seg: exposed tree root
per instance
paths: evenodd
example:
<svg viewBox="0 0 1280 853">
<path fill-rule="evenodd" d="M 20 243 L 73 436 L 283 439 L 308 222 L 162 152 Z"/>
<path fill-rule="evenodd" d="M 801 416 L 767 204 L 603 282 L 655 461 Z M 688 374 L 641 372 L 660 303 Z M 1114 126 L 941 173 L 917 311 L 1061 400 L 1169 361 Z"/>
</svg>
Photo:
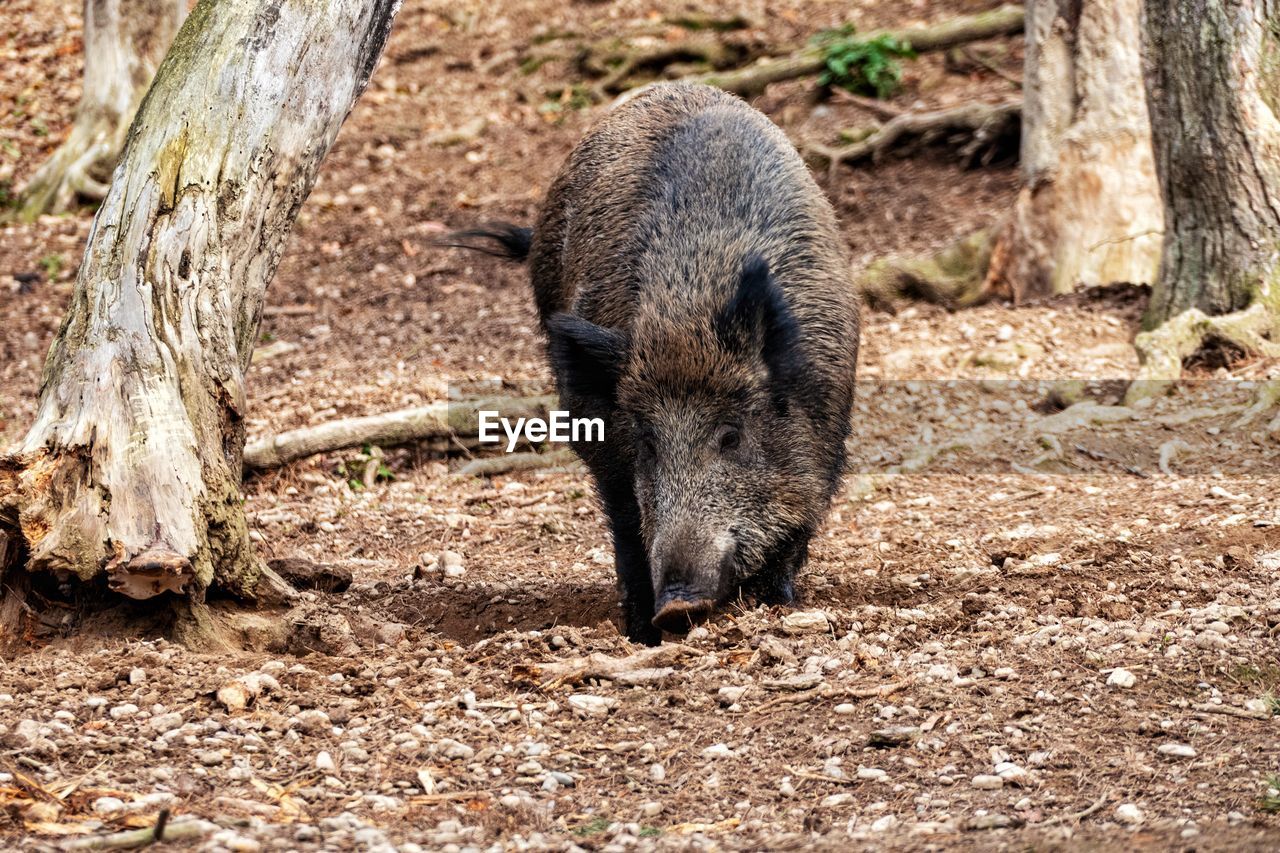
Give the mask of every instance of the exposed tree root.
<svg viewBox="0 0 1280 853">
<path fill-rule="evenodd" d="M 711 35 L 698 35 L 672 42 L 665 42 L 637 47 L 618 40 L 612 40 L 604 44 L 590 46 L 579 57 L 579 66 L 584 72 L 599 78 L 592 87 L 598 101 L 662 77 L 665 69 L 676 64 L 695 63 L 706 69 L 727 68 L 743 60 L 746 52 Z"/>
<path fill-rule="evenodd" d="M 103 113 L 83 113 L 78 116 L 68 137 L 27 181 L 22 193 L 22 202 L 17 212 L 17 220 L 29 222 L 44 213 L 60 213 L 70 210 L 79 198 L 97 202 L 105 198 L 111 170 L 122 146 L 128 119 L 113 118 Z"/>
<path fill-rule="evenodd" d="M 870 41 L 886 35 L 905 43 L 918 53 L 944 49 L 975 41 L 1021 33 L 1024 26 L 1023 6 L 1005 5 L 993 10 L 972 15 L 960 16 L 934 24 L 895 30 L 884 30 L 865 33 L 863 39 Z M 759 94 L 771 83 L 817 74 L 825 67 L 824 50 L 819 46 L 809 46 L 789 56 L 762 60 L 752 65 L 731 71 L 698 75 L 688 79 L 718 87 L 745 97 Z"/>
<path fill-rule="evenodd" d="M 996 104 L 973 103 L 939 111 L 904 113 L 893 118 L 882 126 L 845 131 L 844 137 L 854 140 L 845 146 L 835 147 L 812 143 L 805 147 L 805 153 L 811 159 L 826 163 L 833 176 L 839 165 L 869 158 L 878 158 L 891 149 L 910 141 L 931 142 L 945 135 L 961 134 L 963 141 L 959 146 L 961 158 L 967 166 L 989 163 L 1006 139 L 1015 145 L 1020 130 L 1021 100 Z"/>
<path fill-rule="evenodd" d="M 869 307 L 895 312 L 903 300 L 920 300 L 952 309 L 976 305 L 986 297 L 982 288 L 990 258 L 993 232 L 981 229 L 932 255 L 908 256 L 892 256 L 880 259 L 869 265 L 860 278 L 857 285 Z"/>
<path fill-rule="evenodd" d="M 508 453 L 498 456 L 473 459 L 459 469 L 456 474 L 460 477 L 485 477 L 520 471 L 558 467 L 573 463 L 576 458 L 574 453 L 566 448 L 544 452 Z"/>
<path fill-rule="evenodd" d="M 1280 331 L 1280 319 L 1264 302 L 1256 302 L 1246 309 L 1226 315 L 1210 316 L 1194 308 L 1177 315 L 1154 329 L 1139 334 L 1135 340 L 1140 364 L 1137 378 L 1131 383 L 1125 397 L 1126 406 L 1145 398 L 1163 395 L 1181 375 L 1184 361 L 1193 355 L 1207 342 L 1215 340 L 1227 343 L 1249 353 L 1271 358 L 1280 358 L 1280 344 L 1267 337 Z"/>
<path fill-rule="evenodd" d="M 498 410 L 506 417 L 545 417 L 556 400 L 553 396 L 524 398 L 489 398 L 471 401 L 445 402 L 370 416 L 345 419 L 286 432 L 273 437 L 247 443 L 244 455 L 245 468 L 259 470 L 277 467 L 311 455 L 370 444 L 384 447 L 433 438 L 448 438 L 453 436 L 474 437 L 478 434 L 479 411 Z"/>
</svg>

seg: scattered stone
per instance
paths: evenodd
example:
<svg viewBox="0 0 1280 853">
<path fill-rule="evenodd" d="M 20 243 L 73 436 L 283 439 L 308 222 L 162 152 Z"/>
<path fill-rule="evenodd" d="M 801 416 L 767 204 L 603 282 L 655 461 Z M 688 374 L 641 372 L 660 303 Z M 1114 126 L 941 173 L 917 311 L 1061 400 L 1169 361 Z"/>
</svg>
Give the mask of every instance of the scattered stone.
<svg viewBox="0 0 1280 853">
<path fill-rule="evenodd" d="M 452 578 L 458 578 L 463 576 L 466 571 L 464 564 L 462 555 L 454 551 L 447 550 L 442 552 L 440 560 L 446 576 Z"/>
<path fill-rule="evenodd" d="M 112 707 L 108 714 L 114 719 L 120 719 L 133 716 L 138 713 L 138 706 L 131 703 L 127 703 Z"/>
<path fill-rule="evenodd" d="M 718 758 L 731 757 L 735 755 L 732 749 L 725 743 L 718 743 L 707 747 L 702 750 L 702 756 L 710 758 Z"/>
<path fill-rule="evenodd" d="M 316 754 L 315 763 L 316 769 L 327 774 L 331 774 L 335 773 L 337 769 L 335 761 L 328 751 L 321 751 Z"/>
<path fill-rule="evenodd" d="M 775 637 L 767 635 L 761 639 L 758 648 L 762 661 L 766 664 L 783 664 L 794 665 L 797 661 L 796 655 L 784 642 Z"/>
<path fill-rule="evenodd" d="M 748 690 L 748 686 L 721 686 L 717 693 L 717 698 L 722 705 L 732 705 L 737 703 L 741 700 Z"/>
<path fill-rule="evenodd" d="M 1123 668 L 1116 668 L 1111 671 L 1106 681 L 1107 686 L 1117 687 L 1123 689 L 1128 689 L 1133 687 L 1136 683 L 1137 679 L 1135 675 L 1129 671 Z"/>
<path fill-rule="evenodd" d="M 1015 785 L 1021 785 L 1028 781 L 1028 775 L 1027 771 L 1015 763 L 1006 761 L 997 763 L 994 768 L 997 776 L 1007 783 Z"/>
<path fill-rule="evenodd" d="M 824 611 L 798 611 L 787 614 L 781 621 L 781 626 L 784 633 L 795 635 L 819 633 L 824 633 L 830 631 L 830 619 Z"/>
<path fill-rule="evenodd" d="M 215 767 L 224 763 L 225 757 L 220 750 L 213 749 L 209 750 L 202 750 L 196 754 L 197 761 L 202 765 L 208 767 Z"/>
<path fill-rule="evenodd" d="M 765 689 L 781 691 L 802 691 L 812 689 L 822 683 L 823 679 L 820 673 L 802 673 L 800 674 L 774 679 L 762 679 L 761 684 Z"/>
<path fill-rule="evenodd" d="M 1009 827 L 1013 821 L 1008 816 L 1001 814 L 995 813 L 975 816 L 969 823 L 970 828 L 976 831 L 979 831 Z"/>
<path fill-rule="evenodd" d="M 840 703 L 834 707 L 834 713 L 840 715 L 850 715 L 854 713 L 857 707 L 850 703 Z"/>
<path fill-rule="evenodd" d="M 1159 754 L 1173 758 L 1194 758 L 1197 754 L 1196 750 L 1191 746 L 1183 743 L 1167 743 L 1159 746 L 1156 750 Z"/>
<path fill-rule="evenodd" d="M 1144 822 L 1145 816 L 1141 809 L 1133 803 L 1125 803 L 1118 805 L 1115 811 L 1116 818 L 1124 824 L 1132 826 L 1137 826 Z"/>
<path fill-rule="evenodd" d="M 154 717 L 148 721 L 148 727 L 159 736 L 179 728 L 183 725 L 184 721 L 182 713 L 177 712 L 172 712 Z"/>
<path fill-rule="evenodd" d="M 5 737 L 4 742 L 6 746 L 17 749 L 28 749 L 34 747 L 41 738 L 39 722 L 25 718 L 17 724 Z"/>
<path fill-rule="evenodd" d="M 92 810 L 98 814 L 109 815 L 118 813 L 124 810 L 125 806 L 124 801 L 118 798 L 109 796 L 103 796 L 94 800 L 92 804 Z"/>
<path fill-rule="evenodd" d="M 327 712 L 317 709 L 309 709 L 301 712 L 290 721 L 290 728 L 297 729 L 308 735 L 316 735 L 324 733 L 333 727 Z"/>
<path fill-rule="evenodd" d="M 568 697 L 568 705 L 579 715 L 585 717 L 605 717 L 618 704 L 616 699 L 588 694 L 575 694 Z"/>
<path fill-rule="evenodd" d="M 892 726 L 871 731 L 867 741 L 870 746 L 883 748 L 904 746 L 912 744 L 923 735 L 923 731 L 919 727 L 907 726 Z"/>
<path fill-rule="evenodd" d="M 856 777 L 860 780 L 878 782 L 886 781 L 889 777 L 887 772 L 880 768 L 864 767 L 859 767 L 856 773 Z"/>
<path fill-rule="evenodd" d="M 832 794 L 825 797 L 821 802 L 822 807 L 835 807 L 847 805 L 854 801 L 854 794 L 847 792 Z"/>
<path fill-rule="evenodd" d="M 973 777 L 971 783 L 973 788 L 981 790 L 998 790 L 1003 787 L 1004 781 L 1000 776 L 996 775 L 981 774 Z"/>
</svg>

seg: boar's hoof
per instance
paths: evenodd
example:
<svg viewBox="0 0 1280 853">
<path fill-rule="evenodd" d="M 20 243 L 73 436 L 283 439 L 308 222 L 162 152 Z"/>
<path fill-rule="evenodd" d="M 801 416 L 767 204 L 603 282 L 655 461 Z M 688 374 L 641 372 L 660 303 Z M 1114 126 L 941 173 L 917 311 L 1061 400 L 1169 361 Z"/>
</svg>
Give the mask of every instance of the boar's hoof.
<svg viewBox="0 0 1280 853">
<path fill-rule="evenodd" d="M 672 599 L 665 602 L 653 618 L 652 624 L 666 632 L 674 634 L 685 634 L 695 624 L 709 616 L 714 606 L 714 601 L 707 599 L 696 600 Z"/>
</svg>

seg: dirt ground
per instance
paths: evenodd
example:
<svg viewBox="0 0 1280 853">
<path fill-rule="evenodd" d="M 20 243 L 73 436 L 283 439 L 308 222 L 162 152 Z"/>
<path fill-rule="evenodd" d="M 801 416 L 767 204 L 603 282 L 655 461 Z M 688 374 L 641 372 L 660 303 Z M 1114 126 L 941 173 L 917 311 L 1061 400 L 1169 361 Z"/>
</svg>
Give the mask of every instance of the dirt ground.
<svg viewBox="0 0 1280 853">
<path fill-rule="evenodd" d="M 1273 850 L 1280 846 L 1280 525 L 1275 412 L 1250 410 L 1259 379 L 1280 377 L 1280 366 L 1217 353 L 1192 366 L 1193 382 L 1144 409 L 1117 408 L 1146 292 L 1120 286 L 1017 308 L 997 303 L 953 314 L 929 305 L 866 315 L 850 474 L 817 541 L 795 607 L 736 606 L 651 654 L 618 636 L 610 543 L 580 465 L 481 479 L 456 476 L 467 454 L 431 446 L 386 449 L 387 477 L 351 483 L 364 461 L 354 452 L 317 457 L 248 479 L 245 503 L 262 556 L 329 566 L 297 610 L 246 623 L 245 654 L 198 654 L 160 637 L 163 624 L 103 636 L 68 609 L 65 631 L 0 664 L 0 846 L 56 850 L 85 835 L 152 825 L 164 809 L 200 849 L 1098 849 Z M 758 0 L 744 3 L 407 0 L 374 82 L 349 119 L 296 226 L 270 294 L 259 359 L 250 371 L 250 436 L 444 399 L 454 389 L 548 380 L 522 270 L 429 244 L 442 229 L 495 219 L 528 222 L 563 156 L 605 108 L 574 97 L 575 65 L 536 49 L 659 26 L 662 39 L 688 35 L 667 21 L 695 12 L 744 12 L 753 26 L 726 35 L 750 51 L 797 43 L 847 19 L 867 30 L 993 7 L 983 0 Z M 964 170 L 942 145 L 818 178 L 833 199 L 858 265 L 891 251 L 927 250 L 998 220 L 1018 188 L 1014 163 Z M 67 301 L 92 212 L 0 229 L 0 449 L 20 438 L 33 413 L 42 362 Z M 65 1 L 9 0 L 0 11 L 0 183 L 18 185 L 65 131 L 79 90 L 81 23 Z M 910 63 L 894 105 L 911 109 L 1009 97 L 1020 70 L 1020 38 L 981 46 L 1002 74 L 928 55 Z M 773 86 L 755 101 L 801 145 L 868 122 L 870 114 L 799 81 Z M 1093 379 L 1085 404 L 1058 412 L 1056 379 Z M 637 653 L 620 674 L 603 669 Z"/>
</svg>

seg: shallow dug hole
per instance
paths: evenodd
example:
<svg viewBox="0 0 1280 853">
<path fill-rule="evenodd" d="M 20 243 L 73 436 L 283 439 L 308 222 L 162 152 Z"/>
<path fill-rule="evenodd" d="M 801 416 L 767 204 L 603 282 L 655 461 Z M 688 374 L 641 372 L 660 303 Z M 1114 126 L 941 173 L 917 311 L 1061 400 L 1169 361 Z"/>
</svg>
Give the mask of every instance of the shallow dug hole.
<svg viewBox="0 0 1280 853">
<path fill-rule="evenodd" d="M 559 626 L 590 627 L 616 621 L 618 615 L 617 592 L 612 584 L 589 581 L 579 583 L 566 579 L 549 580 L 534 577 L 515 580 L 510 583 L 469 583 L 457 586 L 418 583 L 408 590 L 393 590 L 386 584 L 375 584 L 373 589 L 359 594 L 364 604 L 382 618 L 463 642 L 471 642 L 506 631 L 550 630 Z"/>
</svg>

